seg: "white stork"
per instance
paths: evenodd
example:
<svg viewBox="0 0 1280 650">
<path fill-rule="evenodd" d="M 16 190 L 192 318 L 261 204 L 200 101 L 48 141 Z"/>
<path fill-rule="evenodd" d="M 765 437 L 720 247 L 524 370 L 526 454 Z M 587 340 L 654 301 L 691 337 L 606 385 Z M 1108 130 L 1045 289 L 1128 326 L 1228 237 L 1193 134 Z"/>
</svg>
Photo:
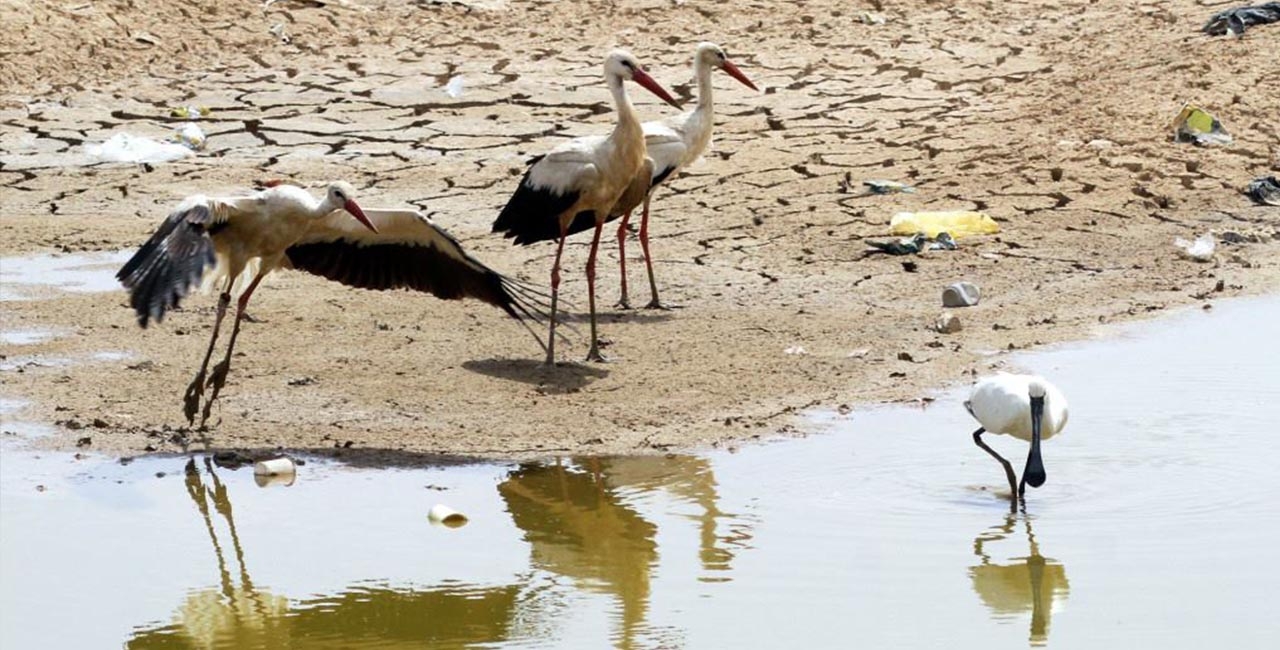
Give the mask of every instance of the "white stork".
<svg viewBox="0 0 1280 650">
<path fill-rule="evenodd" d="M 980 379 L 974 386 L 965 407 L 982 426 L 973 435 L 974 442 L 1000 462 L 1005 471 L 1014 501 L 1024 493 L 1027 484 L 1037 488 L 1045 482 L 1046 476 L 1039 443 L 1056 435 L 1065 427 L 1068 417 L 1068 406 L 1064 394 L 1041 376 L 1000 373 Z M 1017 483 L 1011 464 L 983 442 L 980 435 L 986 432 L 1010 435 L 1030 442 L 1031 446 L 1021 482 Z"/>
<path fill-rule="evenodd" d="M 617 230 L 621 279 L 620 307 L 629 308 L 625 259 L 625 239 L 632 210 L 643 202 L 643 208 L 639 236 L 651 290 L 651 300 L 647 308 L 664 308 L 658 297 L 649 247 L 648 228 L 650 199 L 656 187 L 701 156 L 711 141 L 714 119 L 713 87 L 711 77 L 713 70 L 720 69 L 753 90 L 759 89 L 727 56 L 722 48 L 714 43 L 703 42 L 696 46 L 693 65 L 698 87 L 698 104 L 694 110 L 660 121 L 645 122 L 642 126 L 645 135 L 647 155 L 646 164 L 611 211 L 610 220 L 622 215 L 622 221 Z"/>
<path fill-rule="evenodd" d="M 617 124 L 610 135 L 577 138 L 554 148 L 550 153 L 534 159 L 517 189 L 493 224 L 493 229 L 521 245 L 555 239 L 558 243 L 551 275 L 551 301 L 550 334 L 547 347 L 547 365 L 553 365 L 560 262 L 566 236 L 594 227 L 594 236 L 586 267 L 591 327 L 591 345 L 587 360 L 604 361 L 598 349 L 595 301 L 595 263 L 601 232 L 612 206 L 616 203 L 645 161 L 645 141 L 640 122 L 625 90 L 624 80 L 632 80 L 674 106 L 679 106 L 671 96 L 644 71 L 635 57 L 623 50 L 614 50 L 606 57 L 603 74 L 612 94 L 617 112 Z"/>
<path fill-rule="evenodd" d="M 330 184 L 322 200 L 299 187 L 281 184 L 246 196 L 218 197 L 195 195 L 183 200 L 116 276 L 130 292 L 130 302 L 143 329 L 151 319 L 159 322 L 215 266 L 214 283 L 226 282 L 219 298 L 215 323 L 202 366 L 184 394 L 184 413 L 191 424 L 206 386 L 213 389 L 200 418 L 203 426 L 225 380 L 235 342 L 249 298 L 265 275 L 277 268 L 296 268 L 354 287 L 378 290 L 404 288 L 430 293 L 442 299 L 475 298 L 494 305 L 523 323 L 525 317 L 537 322 L 544 316 L 540 293 L 490 269 L 466 253 L 457 241 L 416 210 L 376 209 L 362 210 L 353 199 L 353 188 L 344 181 Z M 225 356 L 205 381 L 209 363 L 236 281 L 248 270 L 253 278 L 239 296 L 236 318 Z"/>
</svg>

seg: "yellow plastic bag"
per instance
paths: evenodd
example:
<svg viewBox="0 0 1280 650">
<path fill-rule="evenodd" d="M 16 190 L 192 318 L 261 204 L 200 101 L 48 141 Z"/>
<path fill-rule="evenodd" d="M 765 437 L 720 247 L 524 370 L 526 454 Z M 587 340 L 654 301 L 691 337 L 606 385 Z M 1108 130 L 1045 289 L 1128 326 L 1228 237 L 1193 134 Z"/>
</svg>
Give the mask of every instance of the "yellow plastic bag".
<svg viewBox="0 0 1280 650">
<path fill-rule="evenodd" d="M 894 215 L 890 222 L 891 234 L 898 235 L 911 235 L 917 233 L 922 233 L 931 238 L 937 237 L 940 232 L 946 232 L 955 237 L 979 234 L 991 234 L 999 232 L 999 225 L 986 213 L 970 211 L 945 211 L 941 212 L 901 212 Z"/>
</svg>

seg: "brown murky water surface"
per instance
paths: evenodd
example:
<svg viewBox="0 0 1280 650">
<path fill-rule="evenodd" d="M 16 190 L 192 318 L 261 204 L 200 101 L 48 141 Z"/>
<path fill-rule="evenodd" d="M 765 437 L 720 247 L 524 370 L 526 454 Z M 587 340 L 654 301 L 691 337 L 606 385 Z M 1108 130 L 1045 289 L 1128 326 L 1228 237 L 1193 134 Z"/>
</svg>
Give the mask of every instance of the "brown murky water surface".
<svg viewBox="0 0 1280 650">
<path fill-rule="evenodd" d="M 1113 337 L 1017 358 L 1018 363 L 1051 376 L 1071 399 L 1071 425 L 1044 448 L 1049 479 L 1015 515 L 1008 512 L 998 467 L 969 442 L 973 425 L 952 392 L 930 406 L 814 414 L 828 433 L 723 452 L 652 457 L 569 457 L 538 462 L 379 469 L 311 460 L 291 485 L 257 486 L 250 470 L 221 468 L 202 457 L 116 459 L 27 451 L 26 441 L 44 430 L 14 420 L 22 404 L 6 400 L 0 496 L 3 647 L 382 648 L 418 647 L 567 648 L 846 647 L 851 641 L 876 647 L 1264 647 L 1280 630 L 1269 609 L 1280 560 L 1274 502 L 1280 480 L 1266 465 L 1280 450 L 1273 424 L 1280 415 L 1280 374 L 1266 334 L 1280 316 L 1280 297 L 1223 302 L 1210 312 L 1187 312 Z M 461 529 L 432 526 L 425 515 L 434 503 L 445 503 L 471 516 Z M 1017 441 L 995 441 L 1015 459 L 1026 450 Z"/>
</svg>

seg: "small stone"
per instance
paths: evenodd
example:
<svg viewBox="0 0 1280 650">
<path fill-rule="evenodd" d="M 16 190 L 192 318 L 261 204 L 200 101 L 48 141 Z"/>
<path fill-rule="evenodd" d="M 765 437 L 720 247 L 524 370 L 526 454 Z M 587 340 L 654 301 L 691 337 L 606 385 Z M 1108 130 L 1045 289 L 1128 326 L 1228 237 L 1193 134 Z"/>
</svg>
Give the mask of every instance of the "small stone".
<svg viewBox="0 0 1280 650">
<path fill-rule="evenodd" d="M 106 428 L 110 425 L 106 421 L 100 418 L 95 418 L 92 422 L 92 426 L 95 428 Z"/>
<path fill-rule="evenodd" d="M 915 362 L 911 354 L 905 351 L 898 353 L 897 358 L 898 360 L 910 362 Z"/>
<path fill-rule="evenodd" d="M 955 333 L 961 331 L 962 327 L 960 320 L 956 315 L 948 313 L 942 313 L 935 321 L 933 325 L 934 331 L 947 334 Z"/>
<path fill-rule="evenodd" d="M 975 284 L 968 282 L 960 282 L 949 285 L 944 289 L 942 298 L 944 307 L 960 307 L 977 305 L 980 299 L 980 290 Z"/>
<path fill-rule="evenodd" d="M 78 439 L 76 443 L 76 447 L 86 447 L 91 446 L 92 442 L 92 437 L 83 437 Z"/>
</svg>

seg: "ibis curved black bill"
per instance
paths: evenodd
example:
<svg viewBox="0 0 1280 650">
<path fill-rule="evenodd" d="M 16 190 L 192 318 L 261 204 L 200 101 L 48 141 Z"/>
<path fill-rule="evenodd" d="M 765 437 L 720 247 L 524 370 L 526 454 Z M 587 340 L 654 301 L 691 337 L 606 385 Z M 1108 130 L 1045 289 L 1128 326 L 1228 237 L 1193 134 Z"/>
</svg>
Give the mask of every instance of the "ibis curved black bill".
<svg viewBox="0 0 1280 650">
<path fill-rule="evenodd" d="M 1046 482 L 1046 474 L 1042 459 L 1040 447 L 1042 422 L 1044 406 L 1044 396 L 1030 398 L 1030 406 L 1032 423 L 1032 437 L 1031 446 L 1023 476 L 1023 481 L 1033 487 L 1039 487 Z"/>
</svg>

